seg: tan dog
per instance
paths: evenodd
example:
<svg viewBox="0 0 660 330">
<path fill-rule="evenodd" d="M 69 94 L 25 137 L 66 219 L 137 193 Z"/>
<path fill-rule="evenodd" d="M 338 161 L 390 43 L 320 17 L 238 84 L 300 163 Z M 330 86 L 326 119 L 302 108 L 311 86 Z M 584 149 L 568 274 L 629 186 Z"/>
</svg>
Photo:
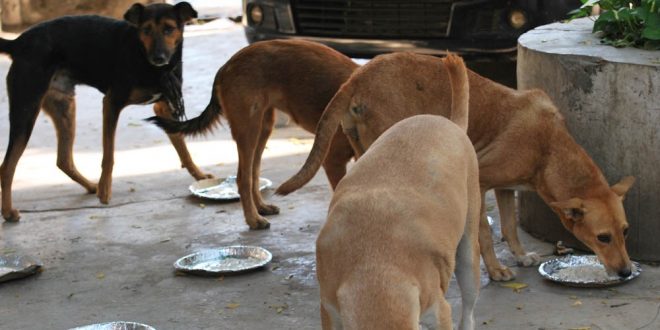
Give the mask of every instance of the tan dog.
<svg viewBox="0 0 660 330">
<path fill-rule="evenodd" d="M 327 220 L 317 240 L 317 273 L 320 286 L 323 329 L 418 329 L 420 317 L 427 313 L 435 313 L 438 329 L 452 329 L 451 308 L 444 298 L 454 267 L 462 295 L 462 317 L 459 329 L 474 329 L 473 311 L 478 294 L 479 280 L 478 228 L 480 201 L 477 158 L 473 147 L 465 132 L 467 126 L 468 90 L 466 70 L 460 58 L 452 56 L 447 61 L 458 97 L 453 105 L 459 110 L 460 116 L 452 116 L 452 121 L 440 116 L 424 115 L 414 116 L 397 123 L 380 136 L 338 185 L 331 203 Z"/>
<path fill-rule="evenodd" d="M 625 276 L 631 272 L 631 264 L 624 243 L 628 225 L 622 203 L 625 194 L 635 180 L 628 176 L 619 183 L 610 187 L 597 166 L 569 134 L 562 116 L 545 93 L 539 90 L 515 91 L 469 71 L 470 93 L 470 119 L 468 134 L 478 154 L 482 202 L 480 229 L 480 249 L 490 275 L 493 280 L 508 280 L 514 277 L 513 272 L 497 260 L 483 203 L 485 191 L 495 189 L 500 212 L 502 233 L 519 264 L 526 266 L 540 263 L 538 254 L 525 252 L 518 239 L 515 215 L 514 189 L 535 190 L 558 214 L 564 226 L 595 252 L 610 272 Z M 277 193 L 286 194 L 304 185 L 318 169 L 318 164 L 324 158 L 329 138 L 337 129 L 340 123 L 358 154 L 367 149 L 379 135 L 395 123 L 410 116 L 426 113 L 448 116 L 450 109 L 449 83 L 441 60 L 433 57 L 406 53 L 398 53 L 378 57 L 356 71 L 335 96 L 327 108 L 319 124 L 313 148 L 303 168 L 293 177 L 279 187 Z"/>
<path fill-rule="evenodd" d="M 213 85 L 213 93 L 210 103 L 199 117 L 183 122 L 179 122 L 160 117 L 153 117 L 149 119 L 169 133 L 199 134 L 210 130 L 220 119 L 220 115 L 226 117 L 237 145 L 239 157 L 237 183 L 245 218 L 251 229 L 267 229 L 271 225 L 262 215 L 279 214 L 279 208 L 264 202 L 259 191 L 259 177 L 261 157 L 274 124 L 276 108 L 285 112 L 299 125 L 310 133 L 314 131 L 326 105 L 341 85 L 357 67 L 351 59 L 321 44 L 306 41 L 284 40 L 258 42 L 236 53 L 218 72 Z M 332 137 L 328 160 L 323 165 L 333 189 L 346 172 L 346 165 L 354 155 L 345 135 L 339 132 Z"/>
</svg>

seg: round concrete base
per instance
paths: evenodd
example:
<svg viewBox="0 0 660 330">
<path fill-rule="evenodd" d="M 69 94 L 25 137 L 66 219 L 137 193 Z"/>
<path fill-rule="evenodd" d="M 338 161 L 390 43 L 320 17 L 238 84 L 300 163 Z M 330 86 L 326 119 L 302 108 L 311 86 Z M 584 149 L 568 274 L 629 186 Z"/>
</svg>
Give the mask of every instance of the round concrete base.
<svg viewBox="0 0 660 330">
<path fill-rule="evenodd" d="M 541 88 L 549 95 L 565 117 L 568 128 L 579 144 L 583 146 L 603 172 L 611 185 L 628 175 L 636 176 L 637 181 L 628 193 L 624 203 L 630 228 L 630 233 L 627 242 L 628 251 L 633 258 L 651 261 L 660 261 L 660 172 L 658 168 L 660 164 L 660 52 L 628 48 L 620 49 L 604 45 L 591 33 L 593 21 L 587 18 L 565 23 L 557 23 L 539 27 L 521 36 L 519 40 L 517 74 L 519 89 Z M 520 193 L 520 218 L 522 227 L 531 233 L 551 241 L 562 240 L 570 242 L 576 241 L 562 226 L 557 216 L 533 193 Z"/>
</svg>

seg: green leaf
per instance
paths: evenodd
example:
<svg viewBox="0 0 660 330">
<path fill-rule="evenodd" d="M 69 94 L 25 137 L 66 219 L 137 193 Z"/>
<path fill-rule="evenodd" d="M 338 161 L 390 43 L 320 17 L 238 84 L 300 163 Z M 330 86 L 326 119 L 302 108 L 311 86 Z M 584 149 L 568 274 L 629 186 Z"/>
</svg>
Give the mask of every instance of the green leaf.
<svg viewBox="0 0 660 330">
<path fill-rule="evenodd" d="M 598 17 L 597 22 L 599 21 L 604 22 L 615 22 L 616 20 L 615 15 L 613 11 L 607 11 L 603 13 Z"/>
<path fill-rule="evenodd" d="M 593 32 L 604 31 L 608 25 L 609 25 L 615 22 L 614 14 L 610 11 L 601 14 L 595 22 L 593 28 Z"/>
<path fill-rule="evenodd" d="M 650 27 L 646 27 L 642 32 L 642 37 L 647 39 L 654 40 L 660 40 L 660 29 L 655 29 Z"/>
<path fill-rule="evenodd" d="M 660 14 L 650 13 L 645 21 L 645 26 L 648 27 L 655 29 L 659 29 L 660 31 Z"/>
<path fill-rule="evenodd" d="M 643 21 L 646 21 L 648 18 L 650 12 L 648 8 L 643 7 L 639 7 L 635 9 L 633 14 Z"/>
<path fill-rule="evenodd" d="M 581 0 L 581 3 L 584 5 L 581 7 L 590 6 L 588 5 L 592 6 L 598 3 L 600 1 L 598 0 Z"/>
<path fill-rule="evenodd" d="M 590 16 L 591 12 L 591 10 L 590 9 L 586 10 L 581 8 L 578 8 L 567 13 L 567 14 L 570 19 L 574 19 L 579 18 L 586 17 Z"/>
</svg>

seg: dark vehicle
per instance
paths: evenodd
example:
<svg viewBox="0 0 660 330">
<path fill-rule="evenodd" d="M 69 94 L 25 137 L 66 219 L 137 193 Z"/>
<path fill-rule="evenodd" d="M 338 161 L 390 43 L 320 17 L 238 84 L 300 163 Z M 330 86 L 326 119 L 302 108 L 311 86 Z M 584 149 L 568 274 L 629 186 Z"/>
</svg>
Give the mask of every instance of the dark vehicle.
<svg viewBox="0 0 660 330">
<path fill-rule="evenodd" d="M 243 22 L 247 38 L 250 43 L 262 40 L 285 38 L 302 38 L 323 43 L 353 57 L 371 57 L 381 53 L 396 51 L 410 51 L 429 54 L 444 54 L 448 51 L 455 52 L 467 58 L 492 58 L 500 60 L 504 57 L 515 58 L 516 40 L 524 32 L 534 27 L 566 18 L 569 11 L 582 5 L 579 0 L 361 0 L 243 0 Z"/>
</svg>

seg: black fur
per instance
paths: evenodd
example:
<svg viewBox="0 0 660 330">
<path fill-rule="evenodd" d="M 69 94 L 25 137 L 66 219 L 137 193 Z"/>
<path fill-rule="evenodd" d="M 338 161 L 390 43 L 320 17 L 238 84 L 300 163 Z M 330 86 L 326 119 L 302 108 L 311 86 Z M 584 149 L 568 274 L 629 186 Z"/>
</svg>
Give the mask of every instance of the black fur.
<svg viewBox="0 0 660 330">
<path fill-rule="evenodd" d="M 181 97 L 181 74 L 182 42 L 171 44 L 164 42 L 165 34 L 161 20 L 167 18 L 174 20 L 182 36 L 184 23 L 197 14 L 188 3 L 181 3 L 175 6 L 166 4 L 134 5 L 139 10 L 126 12 L 127 21 L 91 15 L 62 17 L 36 25 L 23 33 L 15 40 L 11 41 L 0 38 L 0 52 L 10 55 L 13 61 L 7 76 L 10 128 L 8 145 L 0 172 L 3 200 L 11 200 L 11 186 L 16 166 L 28 142 L 41 107 L 48 107 L 48 113 L 64 126 L 58 127 L 58 141 L 61 133 L 65 133 L 65 144 L 58 143 L 58 165 L 72 178 L 87 187 L 90 192 L 95 189 L 81 181 L 85 180 L 67 159 L 60 159 L 60 150 L 70 154 L 68 143 L 73 140 L 73 135 L 75 112 L 75 85 L 82 84 L 92 86 L 105 95 L 103 106 L 104 133 L 103 138 L 104 147 L 102 180 L 106 177 L 103 187 L 107 188 L 112 169 L 115 130 L 120 112 L 128 104 L 154 102 L 160 97 L 169 103 L 173 115 L 183 115 L 183 103 Z M 3 205 L 3 216 L 10 221 L 18 221 L 16 210 L 10 210 L 11 205 Z M 140 31 L 141 23 L 153 21 L 159 30 L 154 32 Z M 153 40 L 149 52 L 158 55 L 158 65 L 154 65 L 154 54 L 148 54 L 139 34 L 146 40 Z"/>
<path fill-rule="evenodd" d="M 57 71 L 64 70 L 78 83 L 92 86 L 106 95 L 111 89 L 114 103 L 125 105 L 132 88 L 152 89 L 157 93 L 163 75 L 173 71 L 181 61 L 182 45 L 180 45 L 167 65 L 160 67 L 153 66 L 147 60 L 144 48 L 138 37 L 138 32 L 136 27 L 126 22 L 98 16 L 67 16 L 37 25 L 22 34 L 14 41 L 0 39 L 0 50 L 9 54 L 13 60 L 12 66 L 23 65 L 36 68 L 50 77 Z M 19 90 L 19 92 L 33 94 L 33 90 Z M 181 70 L 175 73 L 181 79 Z"/>
</svg>

